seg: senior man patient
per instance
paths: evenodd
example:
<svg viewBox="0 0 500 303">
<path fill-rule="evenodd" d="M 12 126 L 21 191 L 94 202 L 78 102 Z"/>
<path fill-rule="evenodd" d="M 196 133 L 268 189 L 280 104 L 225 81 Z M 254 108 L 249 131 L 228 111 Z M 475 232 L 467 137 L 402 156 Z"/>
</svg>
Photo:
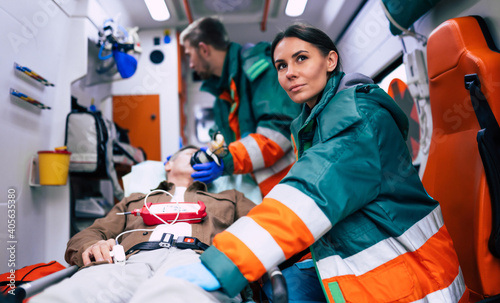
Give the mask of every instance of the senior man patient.
<svg viewBox="0 0 500 303">
<path fill-rule="evenodd" d="M 235 190 L 228 190 L 216 194 L 207 192 L 206 184 L 192 180 L 191 175 L 194 171 L 190 163 L 191 156 L 199 149 L 193 146 L 187 146 L 175 153 L 165 165 L 167 179 L 148 195 L 135 193 L 116 204 L 106 217 L 98 219 L 89 227 L 72 237 L 68 242 L 65 258 L 69 264 L 76 264 L 82 268 L 70 278 L 48 288 L 40 294 L 32 298 L 30 302 L 142 302 L 149 293 L 159 293 L 153 288 L 161 288 L 164 296 L 148 298 L 148 302 L 239 302 L 241 297 L 231 298 L 221 292 L 208 292 L 189 282 L 165 276 L 165 271 L 172 267 L 200 262 L 198 253 L 211 244 L 214 236 L 229 226 L 237 219 L 247 214 L 255 204 L 241 193 Z M 184 202 L 202 202 L 206 207 L 206 215 L 200 223 L 177 222 L 173 224 L 161 224 L 154 226 L 146 226 L 141 216 L 116 214 L 143 208 L 145 199 L 153 204 L 176 201 L 181 207 Z M 181 236 L 197 238 L 200 242 L 197 247 L 190 249 L 183 249 L 172 246 L 168 248 L 154 244 L 172 238 L 171 244 Z M 115 245 L 117 237 L 126 254 L 125 265 L 114 264 L 110 253 Z"/>
</svg>

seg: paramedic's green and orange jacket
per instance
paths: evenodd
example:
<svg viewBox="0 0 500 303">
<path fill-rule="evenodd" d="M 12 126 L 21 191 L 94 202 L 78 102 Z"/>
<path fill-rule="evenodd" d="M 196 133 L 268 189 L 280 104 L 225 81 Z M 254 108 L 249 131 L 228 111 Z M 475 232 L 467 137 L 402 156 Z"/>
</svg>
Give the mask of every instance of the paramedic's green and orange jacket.
<svg viewBox="0 0 500 303">
<path fill-rule="evenodd" d="M 214 238 L 213 245 L 201 255 L 201 260 L 217 277 L 226 293 L 236 295 L 247 282 L 256 280 L 272 267 L 310 246 L 323 289 L 330 302 L 467 302 L 468 294 L 452 241 L 444 225 L 439 204 L 427 194 L 421 183 L 405 144 L 408 128 L 408 119 L 392 99 L 381 89 L 359 74 L 347 75 L 340 73 L 330 79 L 318 104 L 311 111 L 305 105 L 301 114 L 292 124 L 292 131 L 298 159 L 286 177 L 245 217 L 241 218 L 226 230 Z"/>
<path fill-rule="evenodd" d="M 212 77 L 204 82 L 201 89 L 216 96 L 214 107 L 215 122 L 216 126 L 213 130 L 221 131 L 229 148 L 230 153 L 223 159 L 226 173 L 231 174 L 242 174 L 251 173 L 258 184 L 263 196 L 284 177 L 295 160 L 290 141 L 290 123 L 300 114 L 300 106 L 291 101 L 286 93 L 280 86 L 277 80 L 277 74 L 270 57 L 270 45 L 263 42 L 243 51 L 241 46 L 235 43 L 230 44 L 225 60 L 221 77 Z"/>
</svg>

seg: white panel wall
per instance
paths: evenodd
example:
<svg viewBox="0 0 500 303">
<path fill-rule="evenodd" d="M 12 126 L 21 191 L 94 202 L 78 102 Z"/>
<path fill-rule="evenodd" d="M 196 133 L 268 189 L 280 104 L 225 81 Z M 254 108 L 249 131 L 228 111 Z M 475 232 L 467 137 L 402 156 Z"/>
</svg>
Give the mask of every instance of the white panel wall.
<svg viewBox="0 0 500 303">
<path fill-rule="evenodd" d="M 203 108 L 212 108 L 215 100 L 215 98 L 212 94 L 200 90 L 202 83 L 201 81 L 195 82 L 192 81 L 192 73 L 190 70 L 186 80 L 187 90 L 187 100 L 185 108 L 186 120 L 186 128 L 185 130 L 188 142 L 190 144 L 197 146 L 203 146 L 207 143 L 199 141 L 196 135 L 196 113 Z"/>
<path fill-rule="evenodd" d="M 369 0 L 365 5 L 337 44 L 345 72 L 360 72 L 373 77 L 385 68 L 402 53 L 403 49 L 399 38 L 392 35 L 389 29 L 389 22 L 385 16 L 378 0 Z M 432 30 L 446 20 L 454 17 L 477 14 L 485 18 L 487 23 L 492 29 L 492 34 L 498 45 L 500 38 L 500 1 L 496 0 L 441 0 L 438 5 L 419 19 L 415 24 L 416 31 L 428 37 Z M 410 37 L 405 37 L 405 43 L 408 51 L 418 48 L 425 51 L 425 47 Z"/>
<path fill-rule="evenodd" d="M 4 97 L 0 114 L 1 165 L 0 188 L 3 192 L 0 204 L 0 272 L 40 262 L 55 260 L 65 265 L 63 258 L 69 235 L 69 186 L 48 187 L 30 187 L 28 182 L 30 158 L 40 150 L 51 150 L 64 144 L 65 119 L 70 110 L 72 93 L 77 97 L 82 105 L 88 106 L 92 97 L 97 105 L 104 109 L 109 105 L 112 85 L 114 94 L 160 94 L 161 107 L 162 153 L 163 158 L 179 149 L 179 129 L 177 83 L 177 54 L 175 32 L 171 35 L 172 43 L 153 47 L 153 36 L 163 37 L 163 30 L 143 32 L 141 36 L 144 51 L 137 72 L 132 78 L 115 82 L 86 86 L 83 78 L 87 72 L 89 39 L 95 40 L 97 28 L 107 16 L 96 0 L 22 0 L 18 1 L 3 1 L 0 5 L 0 37 L 3 41 L 0 64 L 0 88 Z M 7 197 L 9 189 L 15 190 L 16 212 L 15 239 L 9 239 L 7 221 Z M 30 68 L 54 83 L 56 87 L 46 87 L 13 69 L 14 62 Z M 53 108 L 50 110 L 42 110 L 8 95 L 11 87 L 17 89 Z M 149 53 L 154 49 L 162 49 L 165 55 L 164 63 L 156 65 L 149 62 Z M 16 247 L 12 256 L 7 248 L 12 244 Z M 9 259 L 16 265 L 11 268 Z"/>
<path fill-rule="evenodd" d="M 164 30 L 148 30 L 146 31 L 139 31 L 139 35 L 143 52 L 139 58 L 137 71 L 132 77 L 113 82 L 112 89 L 112 95 L 147 95 L 156 94 L 160 95 L 161 154 L 163 159 L 170 155 L 179 149 L 180 135 L 179 104 L 177 70 L 177 41 L 174 29 L 170 34 L 171 42 L 167 44 L 163 43 Z M 149 58 L 150 54 L 154 50 L 161 50 L 164 55 L 163 63 L 157 64 L 152 63 Z M 160 37 L 160 45 L 153 45 L 154 37 Z"/>
<path fill-rule="evenodd" d="M 389 24 L 380 5 L 380 1 L 371 0 L 367 2 L 363 8 L 337 44 L 343 69 L 346 73 L 359 72 L 372 77 L 389 64 L 401 54 L 401 43 L 397 37 L 392 36 L 389 30 Z"/>
<path fill-rule="evenodd" d="M 0 114 L 0 135 L 1 147 L 0 168 L 0 188 L 2 192 L 0 202 L 0 273 L 13 269 L 8 262 L 11 256 L 5 247 L 15 245 L 14 259 L 16 268 L 35 263 L 56 260 L 64 264 L 63 257 L 66 244 L 69 237 L 69 186 L 51 187 L 29 187 L 28 182 L 28 169 L 31 157 L 39 150 L 53 149 L 64 144 L 64 132 L 65 118 L 70 109 L 70 82 L 84 75 L 86 71 L 86 20 L 82 18 L 70 19 L 50 0 L 22 0 L 18 1 L 1 1 L 0 6 L 0 36 L 3 41 L 0 64 L 0 89 L 3 99 Z M 16 200 L 16 212 L 15 239 L 18 243 L 7 243 L 7 191 L 11 188 L 15 190 Z M 55 84 L 55 87 L 47 87 L 13 70 L 14 62 L 29 67 Z M 10 96 L 8 90 L 12 87 L 52 107 L 52 110 L 41 110 L 29 104 Z"/>
</svg>

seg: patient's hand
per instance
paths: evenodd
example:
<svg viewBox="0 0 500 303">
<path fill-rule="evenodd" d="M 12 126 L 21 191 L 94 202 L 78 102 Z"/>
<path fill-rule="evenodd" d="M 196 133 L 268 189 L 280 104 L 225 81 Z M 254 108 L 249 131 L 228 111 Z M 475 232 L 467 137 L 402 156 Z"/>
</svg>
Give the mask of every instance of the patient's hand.
<svg viewBox="0 0 500 303">
<path fill-rule="evenodd" d="M 100 262 L 105 260 L 109 263 L 113 263 L 110 252 L 115 244 L 115 239 L 109 239 L 107 240 L 101 240 L 92 245 L 85 250 L 82 255 L 83 262 L 85 266 L 89 264 L 93 261 Z"/>
</svg>

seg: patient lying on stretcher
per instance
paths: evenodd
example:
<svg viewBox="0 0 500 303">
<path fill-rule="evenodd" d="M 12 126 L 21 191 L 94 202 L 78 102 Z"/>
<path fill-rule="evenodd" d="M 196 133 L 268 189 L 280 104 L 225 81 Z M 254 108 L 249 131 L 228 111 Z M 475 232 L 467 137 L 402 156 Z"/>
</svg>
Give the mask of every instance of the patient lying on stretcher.
<svg viewBox="0 0 500 303">
<path fill-rule="evenodd" d="M 164 276 L 168 269 L 201 261 L 198 253 L 211 243 L 214 236 L 229 226 L 240 217 L 246 215 L 255 204 L 241 193 L 235 190 L 228 190 L 216 194 L 207 192 L 206 184 L 193 181 L 191 175 L 194 171 L 190 164 L 190 158 L 197 148 L 192 146 L 187 146 L 173 155 L 165 166 L 168 181 L 163 181 L 158 188 L 147 195 L 138 193 L 132 194 L 116 204 L 106 217 L 96 220 L 93 225 L 75 235 L 68 243 L 65 258 L 70 265 L 75 264 L 83 268 L 70 278 L 48 288 L 40 294 L 32 298 L 30 302 L 163 302 L 240 302 L 240 297 L 231 298 L 219 291 L 208 292 L 184 280 Z M 173 224 L 146 225 L 142 217 L 129 213 L 144 207 L 146 198 L 148 204 L 172 202 L 169 207 L 180 208 L 183 202 L 201 202 L 206 208 L 206 216 L 198 223 L 190 223 L 181 219 Z M 111 251 L 119 260 L 120 256 L 119 250 L 113 249 L 118 242 L 122 247 L 127 261 L 114 263 Z M 162 220 L 166 217 L 160 217 L 153 220 Z"/>
</svg>

